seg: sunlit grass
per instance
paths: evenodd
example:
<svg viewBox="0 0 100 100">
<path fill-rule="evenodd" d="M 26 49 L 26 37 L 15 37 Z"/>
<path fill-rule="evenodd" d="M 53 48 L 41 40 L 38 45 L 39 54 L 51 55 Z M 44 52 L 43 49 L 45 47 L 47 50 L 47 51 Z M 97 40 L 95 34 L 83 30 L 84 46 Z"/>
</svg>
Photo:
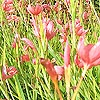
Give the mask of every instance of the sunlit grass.
<svg viewBox="0 0 100 100">
<path fill-rule="evenodd" d="M 29 5 L 27 4 L 36 5 L 37 3 L 36 1 L 33 2 L 29 0 L 29 1 L 24 2 L 24 0 L 22 0 L 22 4 L 24 4 L 23 8 L 19 8 L 18 1 L 14 0 L 13 6 L 15 10 L 12 14 L 19 17 L 19 22 L 17 22 L 17 23 L 13 21 L 9 22 L 7 21 L 6 16 L 11 14 L 6 13 L 2 8 L 2 6 L 0 6 L 0 71 L 0 100 L 6 99 L 9 100 L 59 100 L 59 96 L 55 88 L 55 84 L 52 82 L 50 77 L 46 71 L 45 67 L 44 67 L 39 63 L 40 58 L 50 59 L 51 61 L 54 65 L 63 66 L 64 62 L 60 54 L 60 53 L 64 54 L 64 52 L 65 44 L 63 44 L 59 41 L 61 38 L 61 34 L 63 34 L 62 30 L 61 32 L 63 26 L 67 23 L 73 22 L 72 23 L 72 34 L 69 29 L 68 31 L 68 35 L 66 35 L 68 42 L 71 47 L 70 68 L 70 77 L 69 98 L 66 96 L 68 96 L 68 92 L 66 90 L 66 86 L 65 77 L 62 78 L 62 80 L 58 81 L 58 84 L 63 100 L 69 100 L 73 97 L 74 91 L 81 76 L 82 70 L 75 65 L 74 61 L 74 57 L 76 53 L 77 45 L 77 44 L 79 40 L 79 36 L 76 35 L 75 30 L 75 19 L 80 19 L 81 26 L 85 28 L 83 29 L 88 29 L 88 32 L 86 33 L 85 40 L 85 44 L 93 43 L 94 44 L 98 41 L 98 37 L 100 37 L 100 20 L 99 16 L 98 7 L 94 4 L 100 0 L 95 1 L 95 3 L 91 0 L 90 0 L 90 4 L 88 10 L 85 0 L 80 0 L 80 4 L 78 0 L 70 0 L 70 5 L 66 5 L 64 1 L 63 0 L 59 1 L 58 0 L 59 4 L 58 9 L 60 9 L 58 12 L 54 11 L 53 6 L 56 2 L 54 0 L 50 2 L 50 7 L 52 8 L 50 11 L 44 10 L 46 18 L 49 18 L 54 24 L 54 32 L 57 28 L 57 32 L 56 34 L 51 40 L 47 40 L 47 39 L 44 33 L 44 27 L 42 21 L 43 13 L 37 16 L 29 14 L 26 8 Z M 87 72 L 81 84 L 77 94 L 76 96 L 76 100 L 99 100 L 100 96 L 100 67 L 99 65 L 96 67 L 94 67 L 87 71 Z M 13 66 L 18 70 L 18 73 L 11 78 L 7 79 L 3 81 L 2 78 L 2 67 L 4 66 L 7 65 L 8 67 Z M 30 20 L 33 17 L 37 19 L 36 23 L 37 25 L 40 29 L 40 35 L 41 39 L 36 37 L 34 34 L 34 28 L 31 24 Z M 27 38 L 32 41 L 37 51 L 37 52 L 30 48 L 27 50 L 25 50 L 26 43 L 21 40 L 23 38 Z M 26 62 L 21 62 L 21 56 L 24 54 L 28 54 L 30 58 L 30 61 Z M 85 10 L 89 12 L 89 15 L 87 20 L 83 19 L 82 15 Z M 12 44 L 14 41 L 16 34 L 18 34 L 19 38 L 16 38 L 16 48 L 12 48 Z M 42 2 L 37 2 L 41 5 L 50 1 L 47 0 L 42 0 L 44 1 L 39 0 Z M 63 25 L 58 24 L 57 21 L 58 19 L 62 21 Z M 34 57 L 36 60 L 36 64 L 32 64 L 32 60 Z M 3 1 L 0 1 L 1 5 Z"/>
</svg>

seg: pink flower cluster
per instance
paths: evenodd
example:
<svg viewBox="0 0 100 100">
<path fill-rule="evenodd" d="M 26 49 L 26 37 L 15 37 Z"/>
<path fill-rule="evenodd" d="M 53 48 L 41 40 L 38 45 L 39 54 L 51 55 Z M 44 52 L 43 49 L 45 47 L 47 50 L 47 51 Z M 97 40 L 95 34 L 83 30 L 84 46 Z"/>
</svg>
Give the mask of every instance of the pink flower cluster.
<svg viewBox="0 0 100 100">
<path fill-rule="evenodd" d="M 12 13 L 14 11 L 13 4 L 13 0 L 4 0 L 2 4 L 3 10 L 8 13 Z"/>
<path fill-rule="evenodd" d="M 9 68 L 6 68 L 6 66 L 3 66 L 2 71 L 2 80 L 7 80 L 5 79 L 11 78 L 16 74 L 17 74 L 18 71 L 17 70 L 14 66 L 10 66 Z"/>
<path fill-rule="evenodd" d="M 13 0 L 4 0 L 2 4 L 2 7 L 4 11 L 9 15 L 6 16 L 6 20 L 7 18 L 8 22 L 13 21 L 18 22 L 19 21 L 19 17 L 15 15 L 13 15 L 13 14 L 15 10 L 13 6 Z"/>
<path fill-rule="evenodd" d="M 94 66 L 100 65 L 100 51 L 99 53 L 100 45 L 100 41 L 99 41 L 95 44 L 89 44 L 85 46 L 84 43 L 84 37 L 80 37 L 80 39 L 78 43 L 77 52 L 76 56 L 75 57 L 75 62 L 80 68 L 84 68 L 84 66 L 88 66 L 86 67 L 91 68 Z"/>
</svg>

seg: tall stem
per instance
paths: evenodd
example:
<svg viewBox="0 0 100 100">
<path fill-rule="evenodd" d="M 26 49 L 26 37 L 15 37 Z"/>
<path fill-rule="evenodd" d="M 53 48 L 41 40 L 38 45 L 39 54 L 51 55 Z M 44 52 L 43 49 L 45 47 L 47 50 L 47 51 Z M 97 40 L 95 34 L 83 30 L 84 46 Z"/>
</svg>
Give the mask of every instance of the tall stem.
<svg viewBox="0 0 100 100">
<path fill-rule="evenodd" d="M 70 100 L 70 67 L 66 67 L 65 70 L 65 76 L 66 88 L 67 96 L 67 100 Z"/>
<path fill-rule="evenodd" d="M 54 80 L 53 82 L 55 86 L 55 88 L 57 91 L 60 98 L 60 100 L 63 100 L 61 93 L 59 89 L 57 80 Z"/>
<path fill-rule="evenodd" d="M 76 90 L 75 90 L 73 95 L 72 100 L 75 100 L 75 98 L 80 87 L 81 83 L 83 79 L 83 77 L 81 77 L 80 80 L 77 85 Z"/>
<path fill-rule="evenodd" d="M 75 0 L 71 0 L 71 4 L 70 8 L 72 20 L 72 32 L 73 30 L 72 38 L 73 48 L 74 50 L 76 42 L 75 29 L 75 23 L 74 25 L 75 21 Z"/>
<path fill-rule="evenodd" d="M 83 71 L 82 74 L 81 78 L 80 79 L 74 92 L 73 96 L 71 100 L 75 100 L 75 98 L 80 87 L 83 79 L 84 78 L 88 68 L 89 67 L 85 66 Z"/>
<path fill-rule="evenodd" d="M 82 0 L 80 0 L 79 12 L 79 19 L 82 24 L 82 11 L 83 13 L 82 9 L 83 11 Z"/>
</svg>

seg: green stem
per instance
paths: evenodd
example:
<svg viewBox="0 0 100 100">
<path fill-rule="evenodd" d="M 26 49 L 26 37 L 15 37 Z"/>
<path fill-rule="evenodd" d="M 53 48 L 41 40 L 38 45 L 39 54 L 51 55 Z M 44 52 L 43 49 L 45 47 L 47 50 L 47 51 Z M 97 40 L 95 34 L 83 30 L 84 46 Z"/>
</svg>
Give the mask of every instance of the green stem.
<svg viewBox="0 0 100 100">
<path fill-rule="evenodd" d="M 71 100 L 75 100 L 77 94 L 81 85 L 83 78 L 84 78 L 88 68 L 89 67 L 85 66 L 83 71 L 82 74 L 82 75 L 78 83 L 73 95 Z"/>
<path fill-rule="evenodd" d="M 72 100 L 75 100 L 75 98 L 79 89 L 80 86 L 83 79 L 83 77 L 81 77 L 79 82 L 78 82 L 77 86 L 73 95 Z"/>
<path fill-rule="evenodd" d="M 74 50 L 76 42 L 75 31 L 75 23 L 74 25 L 75 21 L 75 4 L 74 0 L 71 0 L 71 4 L 70 8 L 72 19 L 72 32 L 73 30 L 72 38 L 73 48 Z"/>
<path fill-rule="evenodd" d="M 80 0 L 79 12 L 79 17 L 81 24 L 82 22 L 82 14 L 83 10 L 82 12 L 83 9 L 82 4 L 82 0 Z"/>
<path fill-rule="evenodd" d="M 55 86 L 56 91 L 57 91 L 60 98 L 60 100 L 63 100 L 61 93 L 58 86 L 58 82 L 59 81 L 55 80 L 53 82 Z"/>
<path fill-rule="evenodd" d="M 70 100 L 70 67 L 66 67 L 65 70 L 65 76 L 66 88 L 67 96 L 67 100 Z"/>
</svg>

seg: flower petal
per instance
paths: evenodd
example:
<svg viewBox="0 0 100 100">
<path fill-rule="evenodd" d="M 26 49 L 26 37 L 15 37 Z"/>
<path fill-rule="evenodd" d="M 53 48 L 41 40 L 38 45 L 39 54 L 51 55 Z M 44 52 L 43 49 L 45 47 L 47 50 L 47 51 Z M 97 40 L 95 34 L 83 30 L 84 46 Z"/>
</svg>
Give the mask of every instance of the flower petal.
<svg viewBox="0 0 100 100">
<path fill-rule="evenodd" d="M 91 67 L 94 66 L 100 65 L 100 58 L 91 63 L 89 68 L 93 68 Z"/>
<path fill-rule="evenodd" d="M 33 18 L 30 20 L 34 28 L 34 34 L 36 37 L 40 37 L 39 30 L 40 29 L 36 26 L 36 22 L 34 18 Z"/>
<path fill-rule="evenodd" d="M 78 57 L 78 53 L 77 55 L 76 53 L 74 61 L 76 65 L 80 68 L 83 68 L 85 66 L 83 64 Z"/>
<path fill-rule="evenodd" d="M 54 68 L 57 74 L 59 75 L 63 75 L 64 73 L 64 67 L 62 66 L 54 66 Z"/>
<path fill-rule="evenodd" d="M 5 67 L 7 66 L 3 66 L 2 71 L 2 80 L 7 80 L 5 79 L 11 78 L 18 72 L 16 68 L 12 66 L 8 68 Z"/>
<path fill-rule="evenodd" d="M 6 66 L 3 66 L 2 69 L 2 80 L 6 80 L 7 79 L 7 75 Z"/>
<path fill-rule="evenodd" d="M 10 78 L 15 75 L 18 71 L 17 70 L 14 66 L 9 66 L 11 67 L 7 68 L 8 77 Z"/>
<path fill-rule="evenodd" d="M 100 41 L 98 41 L 92 48 L 89 53 L 90 61 L 91 63 L 100 58 Z"/>
<path fill-rule="evenodd" d="M 54 68 L 58 76 L 58 80 L 61 80 L 64 74 L 64 67 L 62 66 L 54 66 Z"/>
<path fill-rule="evenodd" d="M 57 80 L 57 74 L 54 68 L 54 65 L 50 62 L 51 61 L 43 58 L 42 59 L 41 57 L 40 62 L 46 69 L 46 70 L 50 76 L 53 81 L 56 80 Z"/>
<path fill-rule="evenodd" d="M 89 58 L 89 52 L 94 45 L 92 44 L 88 44 L 86 47 L 84 44 L 84 39 L 85 38 L 81 37 L 78 44 L 78 54 L 81 59 L 86 63 L 88 64 L 90 59 Z"/>
<path fill-rule="evenodd" d="M 66 44 L 64 52 L 64 63 L 66 67 L 68 67 L 70 63 L 70 47 L 67 40 L 66 39 Z"/>
<path fill-rule="evenodd" d="M 35 51 L 36 51 L 36 49 L 33 44 L 31 40 L 30 42 L 30 40 L 26 38 L 22 38 L 21 40 L 23 41 L 31 48 Z"/>
<path fill-rule="evenodd" d="M 39 5 L 34 6 L 28 5 L 27 10 L 30 14 L 37 15 L 40 13 L 41 13 L 42 9 L 43 8 Z"/>
<path fill-rule="evenodd" d="M 28 54 L 25 54 L 21 56 L 21 62 L 26 62 L 30 61 L 30 58 Z"/>
</svg>

